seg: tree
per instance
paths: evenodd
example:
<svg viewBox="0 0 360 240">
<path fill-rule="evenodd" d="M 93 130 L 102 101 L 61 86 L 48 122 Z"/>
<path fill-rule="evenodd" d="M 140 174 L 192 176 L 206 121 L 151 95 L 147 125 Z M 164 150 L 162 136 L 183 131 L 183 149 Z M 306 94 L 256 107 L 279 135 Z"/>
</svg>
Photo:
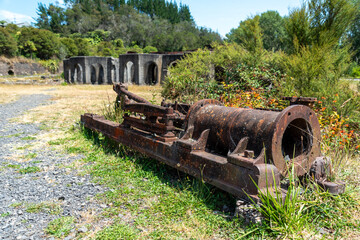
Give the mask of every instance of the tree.
<svg viewBox="0 0 360 240">
<path fill-rule="evenodd" d="M 259 24 L 262 30 L 263 36 L 262 34 L 263 44 L 265 49 L 270 50 L 276 51 L 284 48 L 285 34 L 286 34 L 285 29 L 285 22 L 284 20 L 277 11 L 269 11 L 265 12 L 260 15 Z"/>
<path fill-rule="evenodd" d="M 257 15 L 256 16 L 252 18 L 248 18 L 247 20 L 240 22 L 239 27 L 235 29 L 231 29 L 230 33 L 226 35 L 226 36 L 230 42 L 235 42 L 244 46 L 244 48 L 250 51 L 251 52 L 258 52 L 262 50 L 263 46 L 262 35 L 263 35 L 262 30 L 260 26 L 260 17 L 261 16 Z"/>
<path fill-rule="evenodd" d="M 287 33 L 290 38 L 290 44 L 293 50 L 298 48 L 300 46 L 312 46 L 315 44 L 319 46 L 326 45 L 330 43 L 334 46 L 338 46 L 340 44 L 344 44 L 344 38 L 356 16 L 356 9 L 352 3 L 346 0 L 312 0 L 307 3 L 309 4 L 304 4 L 301 8 L 293 10 L 290 14 L 286 24 L 286 29 Z"/>
<path fill-rule="evenodd" d="M 26 27 L 21 29 L 21 33 L 19 37 L 19 46 L 22 50 L 22 54 L 26 54 L 29 53 L 24 50 L 30 47 L 33 49 L 29 41 L 33 43 L 36 49 L 36 56 L 42 59 L 49 59 L 54 56 L 57 56 L 59 50 L 60 42 L 59 37 L 55 34 L 47 30 L 42 29 L 38 29 L 30 27 Z"/>
<path fill-rule="evenodd" d="M 0 27 L 0 55 L 5 55 L 11 57 L 12 57 L 16 55 L 17 48 L 17 44 L 13 36 L 8 32 L 6 28 Z"/>
<path fill-rule="evenodd" d="M 285 65 L 289 76 L 294 77 L 294 85 L 301 94 L 316 96 L 320 91 L 329 92 L 337 84 L 342 72 L 346 69 L 350 59 L 349 49 L 350 47 L 346 40 L 346 36 L 349 28 L 355 16 L 356 9 L 348 0 L 310 0 L 308 4 L 292 11 L 289 16 L 286 23 L 286 28 L 288 36 L 288 53 L 290 53 L 285 62 Z"/>
<path fill-rule="evenodd" d="M 360 0 L 355 0 L 354 3 L 355 6 L 357 6 L 357 11 L 355 19 L 350 29 L 349 35 L 349 39 L 352 45 L 351 49 L 354 54 L 353 58 L 359 65 L 360 63 Z"/>
<path fill-rule="evenodd" d="M 65 57 L 68 58 L 74 56 L 78 56 L 78 48 L 76 44 L 75 43 L 74 39 L 70 38 L 61 38 L 60 40 L 62 45 L 65 47 L 66 52 Z"/>
</svg>

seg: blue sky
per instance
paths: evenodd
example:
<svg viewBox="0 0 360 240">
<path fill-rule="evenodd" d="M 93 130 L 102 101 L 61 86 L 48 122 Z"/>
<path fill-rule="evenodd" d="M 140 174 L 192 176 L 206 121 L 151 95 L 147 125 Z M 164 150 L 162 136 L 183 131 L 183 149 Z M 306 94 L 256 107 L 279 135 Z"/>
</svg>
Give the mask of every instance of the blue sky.
<svg viewBox="0 0 360 240">
<path fill-rule="evenodd" d="M 300 6 L 302 1 L 300 0 L 277 0 L 273 1 L 269 0 L 216 0 L 177 0 L 176 2 L 188 5 L 193 16 L 198 26 L 207 27 L 219 33 L 223 36 L 230 31 L 230 29 L 238 26 L 240 21 L 244 20 L 249 17 L 270 10 L 277 10 L 282 16 L 287 15 L 290 9 Z M 37 18 L 36 10 L 39 2 L 47 4 L 57 2 L 54 0 L 0 0 L 0 20 L 6 19 L 7 20 L 19 22 L 34 22 L 33 18 Z M 58 0 L 61 5 L 64 0 Z"/>
</svg>

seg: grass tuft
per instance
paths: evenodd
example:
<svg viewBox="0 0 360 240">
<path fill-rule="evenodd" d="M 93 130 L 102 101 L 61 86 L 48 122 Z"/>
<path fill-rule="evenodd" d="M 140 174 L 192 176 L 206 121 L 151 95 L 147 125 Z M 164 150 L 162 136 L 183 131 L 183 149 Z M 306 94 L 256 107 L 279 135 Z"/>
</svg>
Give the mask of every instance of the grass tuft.
<svg viewBox="0 0 360 240">
<path fill-rule="evenodd" d="M 50 222 L 45 230 L 46 233 L 50 235 L 52 235 L 56 237 L 66 237 L 75 226 L 75 218 L 73 217 L 61 217 L 59 218 L 54 220 Z"/>
<path fill-rule="evenodd" d="M 40 172 L 42 170 L 39 167 L 35 166 L 28 166 L 30 167 L 26 167 L 19 170 L 20 175 L 21 174 L 25 174 L 32 173 Z"/>
<path fill-rule="evenodd" d="M 51 214 L 56 215 L 60 214 L 62 211 L 62 209 L 59 203 L 51 202 L 42 202 L 40 203 L 33 203 L 27 204 L 26 209 L 27 212 L 32 213 L 36 213 L 43 212 Z"/>
</svg>

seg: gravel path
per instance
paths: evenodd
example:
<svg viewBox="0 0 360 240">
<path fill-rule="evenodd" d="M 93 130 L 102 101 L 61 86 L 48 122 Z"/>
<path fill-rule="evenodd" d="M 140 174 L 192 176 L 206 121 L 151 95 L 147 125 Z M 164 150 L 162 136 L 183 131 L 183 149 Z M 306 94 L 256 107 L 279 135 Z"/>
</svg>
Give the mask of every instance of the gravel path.
<svg viewBox="0 0 360 240">
<path fill-rule="evenodd" d="M 77 222 L 81 222 L 81 216 L 88 211 L 100 212 L 104 206 L 90 200 L 97 194 L 104 191 L 101 187 L 90 183 L 90 176 L 79 176 L 73 169 L 63 167 L 82 157 L 80 156 L 67 156 L 63 154 L 51 151 L 50 149 L 31 150 L 27 149 L 37 141 L 32 137 L 41 131 L 37 124 L 20 124 L 8 121 L 12 118 L 21 116 L 24 112 L 43 104 L 49 104 L 50 95 L 39 94 L 24 96 L 16 102 L 0 105 L 0 239 L 47 239 L 52 237 L 46 236 L 44 230 L 50 221 L 63 216 L 73 216 Z M 73 228 L 72 232 L 67 239 L 74 237 L 79 231 L 84 232 L 91 230 L 81 226 L 80 230 Z"/>
</svg>

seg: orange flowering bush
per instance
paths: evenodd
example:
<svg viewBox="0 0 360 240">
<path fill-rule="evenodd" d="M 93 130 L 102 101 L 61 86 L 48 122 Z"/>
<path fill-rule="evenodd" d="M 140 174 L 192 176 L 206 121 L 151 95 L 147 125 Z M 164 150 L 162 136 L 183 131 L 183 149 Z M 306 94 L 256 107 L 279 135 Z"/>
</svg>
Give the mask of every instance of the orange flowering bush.
<svg viewBox="0 0 360 240">
<path fill-rule="evenodd" d="M 279 99 L 273 96 L 270 96 L 268 91 L 263 89 L 258 89 L 252 88 L 249 90 L 242 90 L 240 89 L 235 91 L 231 91 L 225 92 L 220 96 L 220 100 L 224 103 L 225 106 L 233 107 L 254 108 L 270 108 L 282 109 L 286 106 L 286 102 Z M 233 88 L 233 84 L 228 84 L 222 83 L 225 90 Z"/>
<path fill-rule="evenodd" d="M 321 128 L 324 146 L 322 146 L 326 148 L 323 150 L 330 150 L 336 147 L 342 150 L 346 150 L 355 151 L 360 153 L 360 139 L 359 124 L 351 123 L 349 119 L 341 116 L 337 113 L 335 105 L 337 101 L 336 98 L 339 96 L 335 95 L 335 99 L 330 101 L 333 103 L 331 104 L 327 101 L 327 107 L 324 106 L 324 103 L 327 99 L 323 97 L 314 104 L 314 110 L 317 114 Z"/>
</svg>

